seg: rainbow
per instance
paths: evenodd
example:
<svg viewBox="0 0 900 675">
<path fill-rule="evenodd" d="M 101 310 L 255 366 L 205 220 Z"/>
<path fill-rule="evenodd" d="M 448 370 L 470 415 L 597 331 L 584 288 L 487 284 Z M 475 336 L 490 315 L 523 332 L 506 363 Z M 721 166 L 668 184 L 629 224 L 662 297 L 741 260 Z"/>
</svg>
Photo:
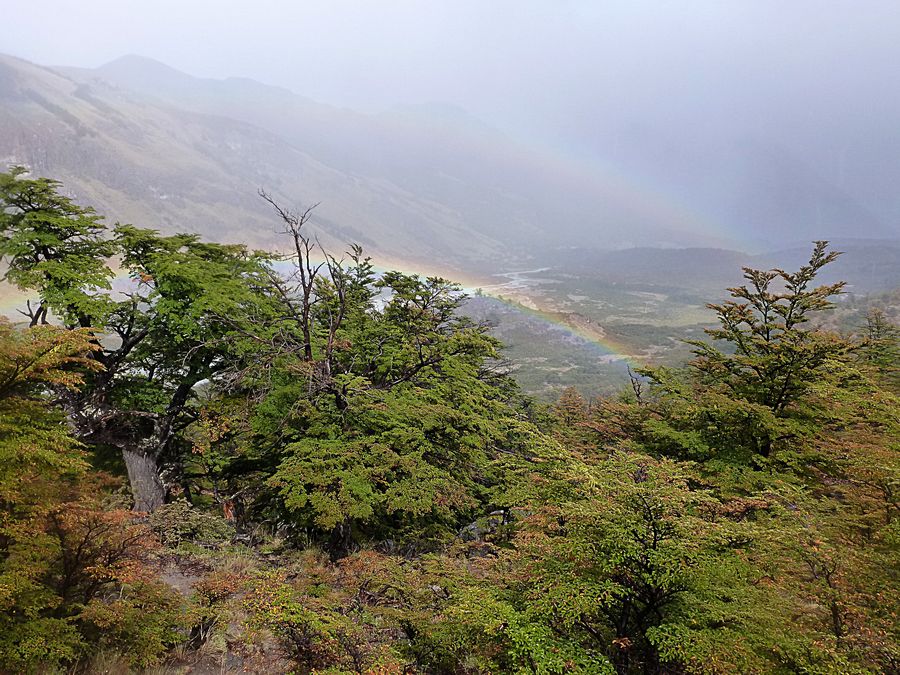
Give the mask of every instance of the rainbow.
<svg viewBox="0 0 900 675">
<path fill-rule="evenodd" d="M 491 141 L 482 143 L 477 133 L 458 141 L 463 144 L 457 149 L 474 158 L 487 154 L 509 165 L 513 171 L 520 169 L 538 169 L 541 174 L 554 176 L 563 193 L 577 189 L 592 196 L 598 206 L 607 203 L 622 207 L 655 230 L 667 234 L 667 241 L 658 241 L 656 245 L 673 246 L 696 245 L 730 248 L 747 244 L 746 238 L 734 226 L 700 209 L 698 204 L 688 203 L 683 196 L 646 173 L 637 172 L 602 157 L 597 152 L 587 157 L 562 147 L 559 141 L 536 134 L 531 130 L 515 138 L 507 135 L 506 153 L 501 157 L 497 156 Z M 406 138 L 415 138 L 423 132 L 413 120 L 393 119 L 393 123 Z M 639 242 L 627 242 L 626 245 L 639 245 Z"/>
<path fill-rule="evenodd" d="M 737 242 L 736 236 L 728 233 L 729 228 L 686 204 L 662 186 L 654 185 L 648 176 L 630 175 L 620 167 L 598 157 L 588 158 L 574 156 L 540 138 L 531 137 L 527 144 L 514 144 L 506 161 L 519 166 L 540 166 L 541 170 L 555 175 L 561 184 L 586 188 L 597 194 L 598 202 L 609 199 L 628 206 L 645 221 L 667 230 L 675 236 L 687 234 L 704 237 L 709 244 L 730 246 Z M 459 269 L 441 270 L 439 265 L 428 262 L 424 264 L 393 260 L 388 256 L 380 256 L 382 263 L 377 270 L 394 269 L 408 273 L 435 274 L 459 281 L 465 290 L 471 294 L 476 289 L 509 307 L 562 330 L 599 350 L 599 357 L 609 362 L 620 361 L 630 365 L 640 365 L 643 357 L 633 354 L 633 348 L 608 336 L 602 328 L 580 314 L 540 306 L 531 296 L 503 289 L 501 284 L 487 278 L 473 279 Z M 0 315 L 20 318 L 16 310 L 24 306 L 27 295 L 5 284 L 0 284 Z M 117 273 L 113 283 L 127 281 L 127 274 Z M 476 140 L 470 149 L 475 157 L 478 149 Z"/>
<path fill-rule="evenodd" d="M 688 204 L 682 197 L 646 175 L 638 175 L 597 155 L 589 157 L 577 157 L 541 139 L 532 137 L 521 153 L 520 161 L 538 164 L 545 170 L 549 168 L 565 186 L 582 186 L 597 194 L 597 204 L 607 201 L 623 205 L 655 229 L 670 234 L 671 242 L 660 241 L 653 245 L 684 246 L 686 242 L 694 241 L 696 245 L 730 248 L 746 244 L 746 239 L 735 228 Z"/>
<path fill-rule="evenodd" d="M 605 362 L 610 363 L 621 362 L 629 367 L 639 367 L 643 364 L 640 357 L 629 353 L 630 349 L 625 343 L 609 337 L 603 329 L 595 324 L 590 320 L 576 313 L 550 310 L 527 305 L 513 298 L 485 293 L 485 294 L 501 302 L 508 307 L 549 324 L 594 347 L 599 351 L 598 357 Z"/>
<path fill-rule="evenodd" d="M 549 268 L 500 274 L 489 276 L 485 275 L 477 276 L 459 269 L 419 263 L 412 263 L 387 258 L 387 265 L 383 257 L 381 263 L 375 267 L 376 273 L 382 273 L 391 270 L 427 276 L 438 276 L 459 283 L 463 292 L 470 296 L 477 295 L 488 297 L 514 310 L 554 327 L 592 347 L 597 354 L 597 358 L 608 363 L 620 362 L 625 366 L 632 368 L 645 366 L 644 357 L 634 354 L 633 348 L 626 343 L 610 337 L 602 327 L 579 313 L 559 310 L 540 305 L 540 300 L 498 281 L 498 278 L 511 278 L 515 276 L 543 271 Z"/>
<path fill-rule="evenodd" d="M 554 327 L 575 338 L 594 349 L 598 360 L 608 363 L 619 363 L 629 368 L 636 368 L 646 365 L 640 356 L 633 354 L 631 348 L 625 343 L 609 336 L 602 327 L 580 314 L 573 312 L 562 311 L 541 307 L 530 297 L 510 295 L 480 288 L 481 294 L 491 298 L 514 310 Z M 471 295 L 472 288 L 463 289 Z"/>
<path fill-rule="evenodd" d="M 539 305 L 534 298 L 497 281 L 497 277 L 508 277 L 529 272 L 521 272 L 491 277 L 476 277 L 457 270 L 444 270 L 426 269 L 423 265 L 404 263 L 392 259 L 387 265 L 378 265 L 374 270 L 379 274 L 391 270 L 397 270 L 407 274 L 432 275 L 444 277 L 456 281 L 467 295 L 483 295 L 501 303 L 505 306 L 556 328 L 592 347 L 598 352 L 597 358 L 609 363 L 619 362 L 630 367 L 638 367 L 642 364 L 641 357 L 634 355 L 628 345 L 607 335 L 603 328 L 582 315 L 574 312 L 561 311 Z M 0 283 L 0 316 L 6 316 L 15 322 L 23 321 L 24 317 L 17 311 L 24 308 L 27 299 L 34 296 L 19 290 L 7 283 Z M 121 288 L 131 279 L 126 271 L 116 270 L 111 282 L 114 288 Z"/>
</svg>

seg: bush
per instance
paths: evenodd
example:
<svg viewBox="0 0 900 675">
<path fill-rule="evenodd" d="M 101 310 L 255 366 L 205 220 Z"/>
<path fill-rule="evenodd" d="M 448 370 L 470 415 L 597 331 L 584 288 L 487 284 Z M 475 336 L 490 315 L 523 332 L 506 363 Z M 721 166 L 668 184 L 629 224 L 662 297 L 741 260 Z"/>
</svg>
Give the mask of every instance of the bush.
<svg viewBox="0 0 900 675">
<path fill-rule="evenodd" d="M 296 664 L 302 667 L 305 672 L 328 668 L 348 669 L 352 672 L 368 672 L 368 666 L 385 665 L 384 653 L 368 641 L 363 626 L 341 613 L 341 605 L 326 598 L 318 598 L 303 594 L 278 573 L 268 573 L 259 576 L 246 604 L 251 614 L 248 624 L 252 630 L 267 630 L 277 638 Z"/>
<path fill-rule="evenodd" d="M 181 499 L 159 508 L 150 515 L 148 520 L 150 527 L 164 545 L 170 548 L 177 548 L 183 541 L 202 545 L 217 546 L 230 541 L 235 529 L 225 520 L 194 508 L 187 500 Z"/>
<path fill-rule="evenodd" d="M 188 619 L 184 601 L 176 592 L 161 582 L 140 582 L 123 588 L 120 594 L 108 598 L 96 599 L 89 603 L 80 616 L 93 645 L 100 648 L 113 649 L 125 656 L 133 666 L 144 667 L 155 664 L 167 650 L 185 639 Z"/>
</svg>

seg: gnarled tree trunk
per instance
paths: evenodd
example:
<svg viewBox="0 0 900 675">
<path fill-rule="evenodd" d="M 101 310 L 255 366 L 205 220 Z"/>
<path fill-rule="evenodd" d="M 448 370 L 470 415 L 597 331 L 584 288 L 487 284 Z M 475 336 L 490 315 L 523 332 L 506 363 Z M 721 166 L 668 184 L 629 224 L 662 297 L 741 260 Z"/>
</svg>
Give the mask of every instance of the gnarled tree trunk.
<svg viewBox="0 0 900 675">
<path fill-rule="evenodd" d="M 160 477 L 157 460 L 153 455 L 138 449 L 123 448 L 122 451 L 134 500 L 134 511 L 151 512 L 163 505 L 165 498 L 165 488 Z"/>
<path fill-rule="evenodd" d="M 151 512 L 165 504 L 166 488 L 160 474 L 161 459 L 165 456 L 168 444 L 171 439 L 171 419 L 154 414 L 133 412 L 126 413 L 101 406 L 79 405 L 77 400 L 70 408 L 76 412 L 68 417 L 76 434 L 84 442 L 115 447 L 122 453 L 134 502 L 133 511 Z"/>
</svg>

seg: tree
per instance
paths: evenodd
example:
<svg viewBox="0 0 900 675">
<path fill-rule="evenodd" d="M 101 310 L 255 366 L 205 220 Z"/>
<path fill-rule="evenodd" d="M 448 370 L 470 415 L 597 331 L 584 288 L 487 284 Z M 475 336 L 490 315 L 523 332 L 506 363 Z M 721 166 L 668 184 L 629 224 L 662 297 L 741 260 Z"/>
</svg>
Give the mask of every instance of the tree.
<svg viewBox="0 0 900 675">
<path fill-rule="evenodd" d="M 282 233 L 290 238 L 293 251 L 283 257 L 293 263 L 293 270 L 287 278 L 283 279 L 272 278 L 280 292 L 281 299 L 291 318 L 302 335 L 302 344 L 303 356 L 306 361 L 313 361 L 313 327 L 312 308 L 316 301 L 317 278 L 324 264 L 313 262 L 312 255 L 316 246 L 307 234 L 307 226 L 316 205 L 308 207 L 302 212 L 295 212 L 281 206 L 264 190 L 259 190 L 259 196 L 272 206 L 282 221 L 283 227 Z"/>
<path fill-rule="evenodd" d="M 887 384 L 897 390 L 900 376 L 900 329 L 890 321 L 883 310 L 879 308 L 872 308 L 865 317 L 866 321 L 864 341 L 859 353 L 862 360 L 880 371 L 880 375 Z"/>
<path fill-rule="evenodd" d="M 703 340 L 690 340 L 695 357 L 687 370 L 664 368 L 641 368 L 640 373 L 649 379 L 651 385 L 643 406 L 637 406 L 632 417 L 632 434 L 653 451 L 692 460 L 722 459 L 746 464 L 758 456 L 769 457 L 776 444 L 783 448 L 786 441 L 809 437 L 817 432 L 816 419 L 832 402 L 820 395 L 829 381 L 838 382 L 851 362 L 850 355 L 861 347 L 856 341 L 819 329 L 814 322 L 816 314 L 833 307 L 832 298 L 842 290 L 844 282 L 813 286 L 818 273 L 840 254 L 828 251 L 826 241 L 816 242 L 810 261 L 794 274 L 778 269 L 764 271 L 744 267 L 744 277 L 751 283 L 728 290 L 737 299 L 707 306 L 716 312 L 720 326 L 706 331 L 714 340 L 727 343 L 723 350 Z"/>
<path fill-rule="evenodd" d="M 51 314 L 62 318 L 67 327 L 93 327 L 99 337 L 91 357 L 102 367 L 87 378 L 85 387 L 76 392 L 60 390 L 59 398 L 83 442 L 116 446 L 123 454 L 137 510 L 151 511 L 164 502 L 166 488 L 160 475 L 165 463 L 178 467 L 173 451 L 184 428 L 195 418 L 192 403 L 198 386 L 232 366 L 227 355 L 247 348 L 241 341 L 241 318 L 265 311 L 273 291 L 267 257 L 240 246 L 205 243 L 194 235 L 161 236 L 154 231 L 119 225 L 111 233 L 91 209 L 81 207 L 58 193 L 59 183 L 45 179 L 25 179 L 20 167 L 0 176 L 0 252 L 10 265 L 6 278 L 24 290 L 37 291 L 41 303 L 31 313 L 31 323 L 46 323 Z M 117 256 L 131 283 L 128 292 L 112 291 L 110 257 Z"/>
<path fill-rule="evenodd" d="M 152 231 L 122 226 L 117 228 L 115 242 L 135 287 L 127 299 L 115 305 L 103 327 L 118 338 L 115 345 L 104 349 L 100 355 L 105 371 L 89 381 L 83 394 L 67 401 L 67 408 L 83 440 L 118 447 L 123 454 L 135 498 L 135 509 L 151 511 L 163 503 L 166 491 L 159 473 L 165 463 L 177 463 L 176 445 L 181 443 L 181 432 L 197 418 L 193 403 L 199 386 L 232 367 L 230 356 L 242 350 L 239 331 L 242 318 L 265 308 L 269 286 L 265 260 L 241 247 L 200 242 L 195 235 L 161 236 Z"/>
<path fill-rule="evenodd" d="M 230 450 L 233 464 L 220 465 L 219 476 L 236 478 L 249 470 L 248 459 L 255 455 L 252 466 L 269 473 L 267 484 L 276 490 L 279 517 L 325 544 L 334 556 L 344 555 L 362 540 L 381 537 L 412 543 L 444 537 L 479 515 L 497 481 L 491 463 L 523 441 L 514 430 L 513 410 L 505 404 L 507 381 L 484 366 L 496 353 L 497 342 L 481 327 L 457 315 L 462 298 L 457 286 L 443 279 L 389 272 L 376 279 L 358 250 L 351 253 L 350 266 L 330 258 L 327 275 L 319 277 L 311 303 L 312 362 L 298 346 L 303 343 L 288 336 L 275 345 L 261 338 L 262 352 L 254 362 L 266 377 L 251 372 L 227 395 L 237 397 L 236 407 L 252 411 L 246 425 L 229 423 L 229 433 L 212 440 L 207 428 L 198 430 L 208 439 L 202 454 L 211 455 L 213 447 Z M 293 324 L 295 339 L 304 334 L 291 320 L 291 306 L 286 306 L 280 331 Z M 272 334 L 266 326 L 256 326 L 258 336 Z"/>
<path fill-rule="evenodd" d="M 38 326 L 25 331 L 16 330 L 6 319 L 0 319 L 0 515 L 0 551 L 21 535 L 19 521 L 43 512 L 51 498 L 47 493 L 56 491 L 54 482 L 80 473 L 85 467 L 81 451 L 76 441 L 68 433 L 61 416 L 50 407 L 43 394 L 50 387 L 77 388 L 83 381 L 83 375 L 73 371 L 74 366 L 97 369 L 95 363 L 85 356 L 92 348 L 90 333 L 83 331 L 68 331 L 48 326 Z"/>
<path fill-rule="evenodd" d="M 106 260 L 114 252 L 101 219 L 92 209 L 81 207 L 60 193 L 61 183 L 47 178 L 25 179 L 27 172 L 23 167 L 14 167 L 7 173 L 0 173 L 0 259 L 8 264 L 4 279 L 23 289 L 39 291 L 39 304 L 35 307 L 27 306 L 31 326 L 48 322 L 48 313 L 55 310 L 67 324 L 85 328 L 95 326 L 108 309 L 107 298 L 101 291 L 108 291 L 113 274 Z"/>
<path fill-rule="evenodd" d="M 726 385 L 732 393 L 746 400 L 767 406 L 779 415 L 800 399 L 826 368 L 829 360 L 844 357 L 850 348 L 845 340 L 805 326 L 816 313 L 833 307 L 831 298 L 841 292 L 846 282 L 810 287 L 822 268 L 837 258 L 840 253 L 827 250 L 828 241 L 817 241 L 808 263 L 794 274 L 778 269 L 766 271 L 744 268 L 744 277 L 751 283 L 728 290 L 736 300 L 707 306 L 716 312 L 720 327 L 706 331 L 714 340 L 728 342 L 735 353 L 725 353 L 702 341 L 689 341 L 697 358 L 692 365 L 710 381 Z M 785 289 L 779 292 L 773 285 L 777 280 Z"/>
</svg>

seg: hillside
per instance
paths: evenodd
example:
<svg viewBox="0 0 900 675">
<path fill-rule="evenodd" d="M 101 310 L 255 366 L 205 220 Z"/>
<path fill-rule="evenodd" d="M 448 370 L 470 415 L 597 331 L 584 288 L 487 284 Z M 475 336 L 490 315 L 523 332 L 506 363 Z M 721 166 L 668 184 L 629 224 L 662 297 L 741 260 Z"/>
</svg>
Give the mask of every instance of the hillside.
<svg viewBox="0 0 900 675">
<path fill-rule="evenodd" d="M 94 71 L 45 68 L 13 57 L 0 57 L 0 161 L 27 165 L 40 175 L 51 175 L 63 181 L 80 202 L 92 204 L 111 219 L 154 225 L 164 231 L 193 230 L 220 240 L 234 238 L 257 244 L 272 243 L 273 218 L 255 194 L 261 186 L 287 205 L 320 203 L 314 224 L 323 240 L 338 247 L 355 240 L 384 259 L 434 268 L 491 268 L 502 251 L 506 265 L 531 256 L 593 222 L 595 242 L 613 245 L 639 238 L 696 238 L 691 233 L 671 234 L 638 204 L 613 199 L 600 184 L 576 185 L 516 144 L 459 111 L 439 106 L 414 107 L 372 117 L 317 104 L 286 91 L 247 80 L 208 81 L 194 78 L 147 59 L 125 58 Z M 559 224 L 552 236 L 546 229 L 547 221 Z"/>
<path fill-rule="evenodd" d="M 703 208 L 684 209 L 649 184 L 629 177 L 627 163 L 606 168 L 524 145 L 451 105 L 433 104 L 400 107 L 376 114 L 365 114 L 316 102 L 282 88 L 243 78 L 199 79 L 147 58 L 128 55 L 95 69 L 46 68 L 6 55 L 0 58 L 0 162 L 21 162 L 64 181 L 83 203 L 90 203 L 111 218 L 143 223 L 166 230 L 189 229 L 220 239 L 232 238 L 270 244 L 273 221 L 255 194 L 263 186 L 286 205 L 320 203 L 315 220 L 321 238 L 338 246 L 357 240 L 381 258 L 433 270 L 497 271 L 501 251 L 504 270 L 581 249 L 605 251 L 636 246 L 759 247 L 833 236 L 853 225 L 855 237 L 894 236 L 897 227 L 869 214 L 853 199 L 800 162 L 790 162 L 778 148 L 753 145 L 744 165 L 727 165 L 703 196 L 693 194 L 696 184 L 672 188 Z M 662 143 L 686 166 L 696 162 L 679 143 Z M 666 170 L 667 164 L 635 152 L 633 157 L 653 163 L 654 171 Z"/>
<path fill-rule="evenodd" d="M 153 104 L 134 93 L 100 81 L 80 82 L 51 69 L 4 57 L 0 62 L 0 155 L 5 163 L 23 162 L 40 175 L 51 174 L 63 181 L 80 202 L 92 204 L 111 219 L 151 225 L 166 231 L 189 230 L 221 240 L 231 238 L 258 244 L 272 244 L 274 219 L 255 192 L 262 186 L 286 204 L 322 203 L 315 216 L 322 241 L 342 246 L 354 240 L 374 251 L 390 251 L 395 258 L 478 259 L 502 249 L 499 242 L 468 227 L 451 208 L 414 195 L 387 181 L 348 173 L 323 163 L 267 130 L 236 120 Z"/>
<path fill-rule="evenodd" d="M 199 113 L 221 115 L 266 129 L 322 161 L 347 173 L 378 178 L 451 210 L 475 230 L 539 258 L 536 247 L 559 246 L 569 239 L 580 244 L 609 247 L 651 242 L 694 243 L 715 240 L 717 235 L 698 230 L 698 223 L 673 212 L 661 217 L 655 205 L 647 203 L 646 195 L 627 190 L 606 175 L 586 173 L 555 157 L 518 142 L 454 106 L 436 103 L 397 107 L 378 114 L 364 114 L 316 102 L 284 89 L 241 78 L 215 80 L 191 77 L 152 59 L 129 55 L 93 70 L 65 70 L 81 81 L 107 81 L 152 100 Z M 552 223 L 555 231 L 547 233 L 547 223 Z"/>
<path fill-rule="evenodd" d="M 733 302 L 711 307 L 720 329 L 694 333 L 692 360 L 633 372 L 629 392 L 586 400 L 571 386 L 547 406 L 524 394 L 497 363 L 499 344 L 486 325 L 463 316 L 470 306 L 454 283 L 397 272 L 380 273 L 361 256 L 311 267 L 305 227 L 295 224 L 296 251 L 286 259 L 227 245 L 130 226 L 108 228 L 57 190 L 58 184 L 16 171 L 0 174 L 0 248 L 12 282 L 42 298 L 30 326 L 0 326 L 0 672 L 104 673 L 339 673 L 395 675 L 668 675 L 742 673 L 894 673 L 900 663 L 898 607 L 898 337 L 895 313 L 842 301 L 843 284 L 819 284 L 838 253 L 819 241 L 798 270 L 748 270 L 749 289 L 731 291 Z M 641 302 L 617 308 L 647 322 L 671 320 L 658 293 L 621 289 Z M 558 280 L 545 268 L 503 275 L 510 285 Z M 116 265 L 134 280 L 129 299 L 110 286 Z M 569 317 L 583 333 L 604 341 L 608 334 L 582 317 Z M 613 293 L 570 297 L 573 302 L 621 303 Z M 573 383 L 572 372 L 557 372 L 558 384 Z"/>
</svg>

